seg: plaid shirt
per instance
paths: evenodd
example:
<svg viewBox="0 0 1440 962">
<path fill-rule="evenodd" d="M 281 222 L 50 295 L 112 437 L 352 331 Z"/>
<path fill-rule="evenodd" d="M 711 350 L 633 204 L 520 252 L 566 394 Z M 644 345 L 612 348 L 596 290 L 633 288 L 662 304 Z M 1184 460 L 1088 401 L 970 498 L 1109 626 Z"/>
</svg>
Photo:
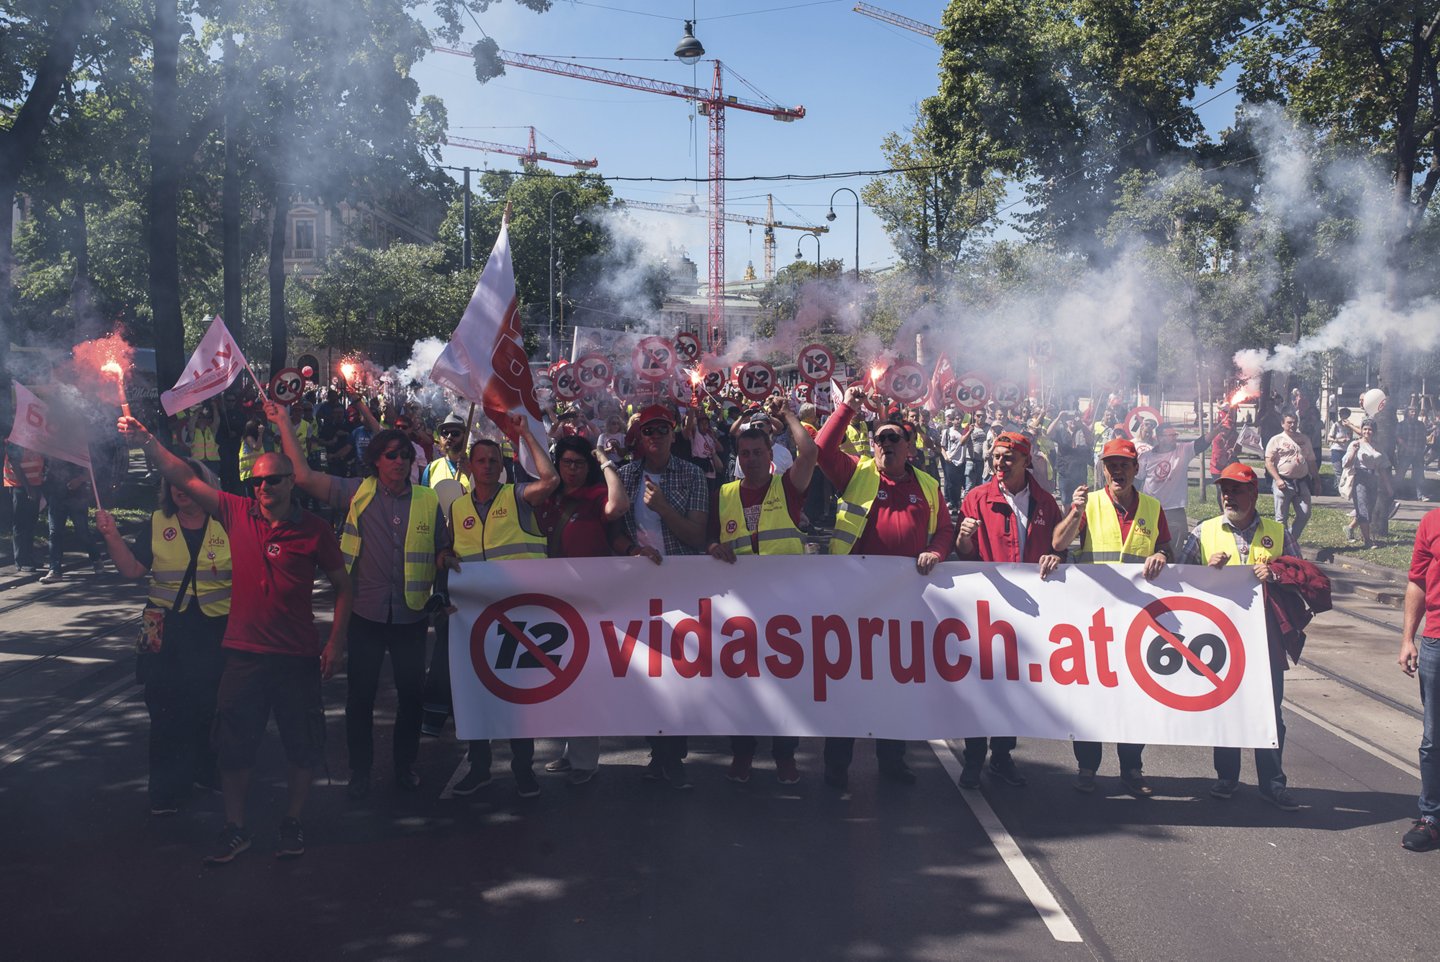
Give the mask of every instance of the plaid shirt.
<svg viewBox="0 0 1440 962">
<path fill-rule="evenodd" d="M 698 510 L 703 516 L 709 513 L 709 495 L 706 479 L 703 472 L 694 463 L 672 455 L 664 469 L 660 473 L 659 488 L 673 508 L 683 516 Z M 624 517 L 626 531 L 632 539 L 639 540 L 634 505 L 642 503 L 643 496 L 644 460 L 638 459 L 627 463 L 619 469 L 620 478 L 632 506 Z M 665 555 L 696 555 L 705 553 L 684 543 L 665 524 L 663 531 Z"/>
</svg>

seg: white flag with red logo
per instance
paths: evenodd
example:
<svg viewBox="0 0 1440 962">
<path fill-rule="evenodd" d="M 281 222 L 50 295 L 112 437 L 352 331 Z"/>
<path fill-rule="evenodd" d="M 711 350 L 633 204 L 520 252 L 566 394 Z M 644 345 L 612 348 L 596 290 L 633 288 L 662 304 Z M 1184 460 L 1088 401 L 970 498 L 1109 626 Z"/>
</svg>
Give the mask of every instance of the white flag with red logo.
<svg viewBox="0 0 1440 962">
<path fill-rule="evenodd" d="M 938 358 L 930 383 L 928 395 L 925 402 L 926 409 L 932 414 L 939 414 L 945 408 L 945 400 L 949 395 L 955 380 L 955 375 L 947 355 L 943 353 Z"/>
<path fill-rule="evenodd" d="M 45 456 L 76 464 L 88 469 L 91 465 L 87 432 L 83 423 L 57 416 L 58 412 L 18 382 L 13 382 L 16 403 L 15 418 L 8 442 Z"/>
<path fill-rule="evenodd" d="M 167 415 L 189 408 L 223 392 L 248 366 L 242 352 L 221 318 L 216 316 L 187 363 L 184 372 L 173 388 L 161 394 L 161 403 Z"/>
<path fill-rule="evenodd" d="M 524 414 L 535 437 L 543 441 L 546 435 L 541 408 L 537 400 L 520 324 L 508 230 L 508 210 L 494 247 L 453 336 L 436 361 L 431 372 L 432 381 L 480 405 L 486 414 L 510 439 L 523 466 L 533 475 L 537 469 L 525 444 L 511 422 L 513 414 Z"/>
</svg>

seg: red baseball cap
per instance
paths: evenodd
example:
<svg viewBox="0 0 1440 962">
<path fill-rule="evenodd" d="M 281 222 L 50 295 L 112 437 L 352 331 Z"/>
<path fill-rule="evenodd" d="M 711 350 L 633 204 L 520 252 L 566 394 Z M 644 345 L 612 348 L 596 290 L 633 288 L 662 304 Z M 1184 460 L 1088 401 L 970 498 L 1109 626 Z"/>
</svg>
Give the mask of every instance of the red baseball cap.
<svg viewBox="0 0 1440 962">
<path fill-rule="evenodd" d="M 1245 484 L 1258 485 L 1258 479 L 1254 469 L 1238 461 L 1227 466 L 1220 475 L 1218 481 L 1228 481 Z"/>
<path fill-rule="evenodd" d="M 1119 438 L 1108 442 L 1102 447 L 1101 457 L 1102 461 L 1111 457 L 1123 457 L 1134 460 L 1138 460 L 1137 451 L 1132 441 L 1124 438 Z"/>
<path fill-rule="evenodd" d="M 669 409 L 660 404 L 652 404 L 641 410 L 638 420 L 634 423 L 637 428 L 654 421 L 664 421 L 673 425 L 674 419 Z"/>
<path fill-rule="evenodd" d="M 1028 438 L 1017 432 L 1005 432 L 998 436 L 994 442 L 993 449 L 1004 447 L 1029 458 L 1031 454 L 1031 444 Z"/>
</svg>

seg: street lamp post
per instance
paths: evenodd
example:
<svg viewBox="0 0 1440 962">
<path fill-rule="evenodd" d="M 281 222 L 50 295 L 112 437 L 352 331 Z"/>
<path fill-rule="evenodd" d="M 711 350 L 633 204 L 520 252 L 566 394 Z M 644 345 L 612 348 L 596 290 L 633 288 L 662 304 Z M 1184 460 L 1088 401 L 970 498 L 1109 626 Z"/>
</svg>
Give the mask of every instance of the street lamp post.
<svg viewBox="0 0 1440 962">
<path fill-rule="evenodd" d="M 806 236 L 812 237 L 816 244 L 816 264 L 817 272 L 821 267 L 820 240 L 819 234 L 814 232 L 804 232 L 797 241 L 796 257 L 798 261 L 802 256 L 801 243 Z"/>
<path fill-rule="evenodd" d="M 860 201 L 857 193 L 848 187 L 841 187 L 832 192 L 829 204 L 830 208 L 826 216 L 827 222 L 833 222 L 836 218 L 834 207 L 835 196 L 842 191 L 851 193 L 855 200 L 855 273 L 857 282 L 860 277 L 859 237 Z"/>
<path fill-rule="evenodd" d="M 549 251 L 548 262 L 549 287 L 548 316 L 547 360 L 553 364 L 555 360 L 555 261 L 554 238 L 554 200 L 561 195 L 565 195 L 573 208 L 575 198 L 565 189 L 558 189 L 550 195 L 548 206 L 549 213 L 548 222 Z"/>
</svg>

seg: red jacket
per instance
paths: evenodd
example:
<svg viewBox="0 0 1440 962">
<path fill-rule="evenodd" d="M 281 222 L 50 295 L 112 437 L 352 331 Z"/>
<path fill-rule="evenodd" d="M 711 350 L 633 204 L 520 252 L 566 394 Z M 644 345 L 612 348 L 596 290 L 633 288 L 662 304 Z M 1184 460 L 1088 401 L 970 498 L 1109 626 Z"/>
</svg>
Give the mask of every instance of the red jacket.
<svg viewBox="0 0 1440 962">
<path fill-rule="evenodd" d="M 963 560 L 980 560 L 990 562 L 1038 562 L 1042 555 L 1054 553 L 1052 546 L 1053 532 L 1062 515 L 1054 498 L 1044 490 L 1034 476 L 1027 471 L 1028 488 L 1030 497 L 1030 515 L 1026 533 L 1024 556 L 1020 556 L 1018 528 L 1009 505 L 1000 489 L 1001 479 L 997 476 L 970 491 L 962 502 L 961 517 L 978 519 L 980 524 L 974 535 L 974 552 L 961 556 Z"/>
</svg>

